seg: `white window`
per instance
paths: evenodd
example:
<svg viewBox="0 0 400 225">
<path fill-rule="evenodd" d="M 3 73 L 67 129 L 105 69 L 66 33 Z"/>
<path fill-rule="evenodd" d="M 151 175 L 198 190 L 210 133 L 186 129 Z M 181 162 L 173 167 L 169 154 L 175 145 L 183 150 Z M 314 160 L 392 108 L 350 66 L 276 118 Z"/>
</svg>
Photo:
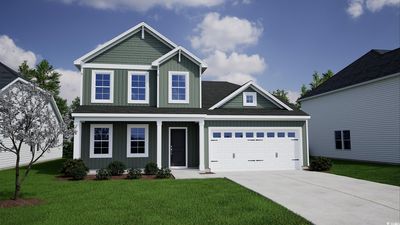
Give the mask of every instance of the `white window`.
<svg viewBox="0 0 400 225">
<path fill-rule="evenodd" d="M 129 71 L 128 74 L 128 103 L 135 103 L 148 104 L 149 102 L 149 73 L 145 71 Z"/>
<path fill-rule="evenodd" d="M 132 124 L 127 126 L 127 157 L 148 157 L 148 125 L 146 124 Z"/>
<path fill-rule="evenodd" d="M 168 97 L 169 103 L 189 103 L 189 72 L 175 71 L 169 71 L 169 78 L 168 76 L 169 82 L 169 90 Z"/>
<path fill-rule="evenodd" d="M 112 158 L 112 124 L 91 124 L 90 127 L 90 158 Z"/>
<path fill-rule="evenodd" d="M 257 93 L 255 92 L 243 92 L 243 106 L 257 106 Z"/>
<path fill-rule="evenodd" d="M 113 71 L 97 70 L 93 70 L 92 73 L 92 86 L 91 99 L 92 103 L 113 103 L 113 77 L 114 73 Z"/>
</svg>

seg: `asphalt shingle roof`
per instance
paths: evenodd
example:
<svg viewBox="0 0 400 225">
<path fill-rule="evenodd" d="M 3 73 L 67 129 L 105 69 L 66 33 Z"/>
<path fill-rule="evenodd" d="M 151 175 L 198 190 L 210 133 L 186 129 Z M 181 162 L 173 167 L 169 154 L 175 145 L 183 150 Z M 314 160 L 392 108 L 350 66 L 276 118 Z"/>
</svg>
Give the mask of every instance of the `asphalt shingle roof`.
<svg viewBox="0 0 400 225">
<path fill-rule="evenodd" d="M 392 50 L 372 50 L 367 53 L 340 71 L 335 75 L 319 86 L 315 89 L 307 93 L 302 99 L 328 92 L 349 86 L 380 78 L 400 72 L 400 48 Z"/>
<path fill-rule="evenodd" d="M 15 71 L 4 64 L 0 62 L 0 89 L 1 89 L 10 83 L 17 78 L 21 76 Z"/>
</svg>

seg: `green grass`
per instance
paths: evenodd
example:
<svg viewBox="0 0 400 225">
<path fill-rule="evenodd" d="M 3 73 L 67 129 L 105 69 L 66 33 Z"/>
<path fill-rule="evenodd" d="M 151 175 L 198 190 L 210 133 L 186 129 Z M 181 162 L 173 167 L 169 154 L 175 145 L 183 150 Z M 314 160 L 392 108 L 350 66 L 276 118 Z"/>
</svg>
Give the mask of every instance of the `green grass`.
<svg viewBox="0 0 400 225">
<path fill-rule="evenodd" d="M 0 209 L 0 224 L 4 225 L 11 224 L 46 224 L 50 225 L 73 224 L 83 224 L 87 225 L 96 224 L 129 224 L 133 225 L 140 224 L 227 224 L 310 224 L 306 220 L 283 207 L 226 179 L 186 180 L 123 180 L 101 181 L 61 181 L 54 178 L 62 162 L 61 160 L 36 165 L 22 188 L 23 198 L 38 198 L 46 201 L 42 205 Z M 14 170 L 0 171 L 0 199 L 7 199 L 12 195 Z"/>
<path fill-rule="evenodd" d="M 366 180 L 382 183 L 393 185 L 400 186 L 400 166 L 393 165 L 381 164 L 362 162 L 351 161 L 337 160 L 333 160 L 333 165 L 329 173 L 351 177 Z"/>
</svg>

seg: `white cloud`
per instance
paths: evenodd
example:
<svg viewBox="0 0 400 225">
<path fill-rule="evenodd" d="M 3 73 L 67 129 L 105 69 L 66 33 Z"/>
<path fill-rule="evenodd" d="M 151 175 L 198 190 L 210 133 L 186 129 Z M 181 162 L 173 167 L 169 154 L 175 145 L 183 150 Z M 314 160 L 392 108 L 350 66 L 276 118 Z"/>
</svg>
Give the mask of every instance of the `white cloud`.
<svg viewBox="0 0 400 225">
<path fill-rule="evenodd" d="M 239 54 L 234 52 L 229 55 L 221 51 L 216 50 L 213 54 L 209 55 L 205 60 L 208 64 L 208 68 L 205 73 L 206 77 L 211 77 L 216 80 L 222 80 L 231 82 L 241 84 L 250 80 L 256 80 L 256 76 L 264 72 L 267 66 L 264 59 L 257 54 L 253 55 Z"/>
<path fill-rule="evenodd" d="M 399 7 L 400 5 L 400 0 L 350 0 L 349 3 L 347 10 L 346 10 L 348 14 L 354 18 L 357 18 L 363 14 L 365 8 L 372 12 L 376 12 L 387 6 L 388 7 L 392 6 L 393 7 Z"/>
<path fill-rule="evenodd" d="M 248 20 L 229 16 L 221 17 L 220 14 L 214 12 L 206 14 L 206 15 L 200 24 L 198 24 L 195 30 L 198 34 L 190 38 L 192 48 L 199 49 L 204 52 L 211 52 L 215 50 L 226 51 L 234 51 L 237 47 L 253 45 L 257 43 L 263 31 L 263 27 L 259 24 L 257 24 Z"/>
<path fill-rule="evenodd" d="M 0 61 L 13 69 L 17 71 L 19 66 L 25 59 L 30 67 L 35 67 L 36 63 L 38 57 L 31 51 L 25 50 L 17 46 L 13 40 L 9 37 L 5 35 L 0 35 Z M 61 87 L 60 92 L 61 97 L 67 99 L 69 103 L 77 96 L 79 96 L 80 90 L 80 84 L 81 82 L 80 77 L 80 73 L 71 70 L 61 69 L 57 69 L 55 70 L 63 75 L 60 78 L 60 83 Z"/>
<path fill-rule="evenodd" d="M 63 98 L 67 99 L 68 103 L 71 103 L 73 99 L 79 95 L 81 91 L 80 86 L 81 80 L 81 76 L 80 72 L 76 71 L 68 70 L 60 68 L 61 69 L 56 69 L 57 72 L 61 74 L 60 81 L 61 88 L 60 89 L 60 96 Z"/>
<path fill-rule="evenodd" d="M 25 60 L 29 66 L 34 66 L 36 62 L 37 58 L 35 54 L 31 51 L 27 51 L 17 46 L 16 45 L 14 41 L 9 37 L 6 35 L 0 35 L 0 61 L 15 70 L 18 70 L 19 67 Z"/>
<path fill-rule="evenodd" d="M 287 91 L 288 93 L 288 97 L 290 102 L 292 103 L 296 103 L 297 99 L 300 97 L 300 92 L 296 91 L 287 90 L 289 91 Z"/>
<path fill-rule="evenodd" d="M 104 10 L 114 10 L 127 9 L 135 11 L 144 12 L 152 8 L 159 7 L 170 9 L 177 9 L 187 7 L 211 7 L 223 4 L 226 0 L 57 0 L 64 3 L 69 4 L 76 4 Z"/>
</svg>

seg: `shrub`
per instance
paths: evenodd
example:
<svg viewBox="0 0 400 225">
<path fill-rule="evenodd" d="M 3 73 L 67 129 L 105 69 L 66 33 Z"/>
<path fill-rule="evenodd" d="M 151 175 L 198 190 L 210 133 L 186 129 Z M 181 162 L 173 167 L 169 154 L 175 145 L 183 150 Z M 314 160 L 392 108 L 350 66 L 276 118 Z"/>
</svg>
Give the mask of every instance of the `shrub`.
<svg viewBox="0 0 400 225">
<path fill-rule="evenodd" d="M 312 158 L 310 164 L 310 170 L 315 171 L 328 171 L 332 166 L 332 162 L 329 158 L 323 157 L 314 157 L 316 158 Z"/>
<path fill-rule="evenodd" d="M 107 169 L 103 168 L 96 171 L 96 180 L 109 180 L 111 177 L 111 172 Z"/>
<path fill-rule="evenodd" d="M 66 176 L 68 177 L 81 176 L 76 174 L 83 174 L 84 171 L 85 175 L 82 177 L 86 176 L 86 175 L 89 170 L 81 159 L 69 159 L 65 161 L 62 167 L 60 172 Z"/>
<path fill-rule="evenodd" d="M 170 169 L 166 168 L 161 168 L 163 169 L 159 169 L 156 175 L 156 177 L 160 179 L 169 178 L 172 176 L 171 171 Z"/>
<path fill-rule="evenodd" d="M 75 167 L 71 168 L 70 173 L 72 180 L 81 180 L 85 178 L 86 176 L 88 171 L 87 171 L 85 167 L 81 166 L 77 166 L 79 167 Z"/>
<path fill-rule="evenodd" d="M 157 174 L 158 170 L 157 164 L 153 162 L 150 162 L 146 164 L 145 169 L 145 174 L 152 175 L 153 175 Z"/>
<path fill-rule="evenodd" d="M 63 144 L 63 158 L 68 159 L 72 159 L 73 157 L 73 142 L 65 140 Z"/>
<path fill-rule="evenodd" d="M 119 161 L 114 161 L 110 163 L 107 168 L 113 177 L 114 176 L 119 176 L 123 174 L 126 168 L 125 164 Z"/>
<path fill-rule="evenodd" d="M 132 169 L 134 168 L 130 169 L 129 168 L 127 178 L 130 179 L 140 179 L 142 176 L 142 171 L 139 169 Z"/>
</svg>

